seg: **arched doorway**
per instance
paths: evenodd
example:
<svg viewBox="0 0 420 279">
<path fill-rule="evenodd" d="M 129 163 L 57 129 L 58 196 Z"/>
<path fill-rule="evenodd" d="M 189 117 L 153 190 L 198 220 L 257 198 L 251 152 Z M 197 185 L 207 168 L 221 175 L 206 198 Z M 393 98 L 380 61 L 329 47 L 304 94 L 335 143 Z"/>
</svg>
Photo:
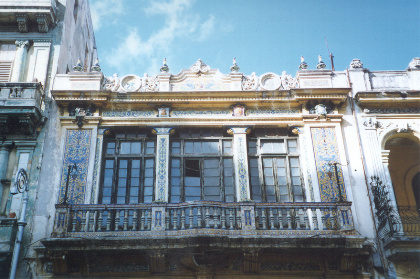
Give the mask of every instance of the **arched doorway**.
<svg viewBox="0 0 420 279">
<path fill-rule="evenodd" d="M 403 224 L 403 230 L 406 235 L 420 235 L 420 216 L 419 218 L 420 200 L 420 140 L 411 133 L 399 133 L 388 138 L 385 144 L 385 149 L 390 151 L 389 156 L 389 170 L 397 203 L 399 215 Z"/>
</svg>

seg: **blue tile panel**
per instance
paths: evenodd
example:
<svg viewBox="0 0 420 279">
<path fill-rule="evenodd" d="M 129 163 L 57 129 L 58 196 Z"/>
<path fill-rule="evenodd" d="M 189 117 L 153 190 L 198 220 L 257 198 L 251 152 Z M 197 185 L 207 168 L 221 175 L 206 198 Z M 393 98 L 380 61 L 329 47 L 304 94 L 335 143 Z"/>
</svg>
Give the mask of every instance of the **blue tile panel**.
<svg viewBox="0 0 420 279">
<path fill-rule="evenodd" d="M 311 128 L 311 132 L 318 179 L 320 191 L 321 202 L 335 202 L 339 200 L 339 193 L 336 176 L 334 172 L 334 168 L 329 165 L 330 162 L 340 162 L 337 141 L 335 132 L 335 128 Z M 337 165 L 337 169 L 338 175 L 342 198 L 343 200 L 347 200 L 344 187 L 344 183 L 341 165 Z"/>
<path fill-rule="evenodd" d="M 63 170 L 62 171 L 59 199 L 59 203 L 64 202 L 65 190 L 67 181 L 68 167 L 70 165 L 76 164 L 77 168 L 77 171 L 75 175 L 70 175 L 68 187 L 67 200 L 69 204 L 83 204 L 85 199 L 85 192 L 87 177 L 89 159 L 90 149 L 92 130 L 67 130 L 64 154 Z"/>
</svg>

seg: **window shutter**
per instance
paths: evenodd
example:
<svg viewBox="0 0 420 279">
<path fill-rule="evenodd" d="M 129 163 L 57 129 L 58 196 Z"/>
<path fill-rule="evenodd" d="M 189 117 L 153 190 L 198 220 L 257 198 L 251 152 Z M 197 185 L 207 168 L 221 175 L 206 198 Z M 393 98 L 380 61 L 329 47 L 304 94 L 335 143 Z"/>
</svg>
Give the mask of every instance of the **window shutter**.
<svg viewBox="0 0 420 279">
<path fill-rule="evenodd" d="M 11 74 L 12 65 L 12 61 L 0 61 L 0 82 L 9 82 Z"/>
</svg>

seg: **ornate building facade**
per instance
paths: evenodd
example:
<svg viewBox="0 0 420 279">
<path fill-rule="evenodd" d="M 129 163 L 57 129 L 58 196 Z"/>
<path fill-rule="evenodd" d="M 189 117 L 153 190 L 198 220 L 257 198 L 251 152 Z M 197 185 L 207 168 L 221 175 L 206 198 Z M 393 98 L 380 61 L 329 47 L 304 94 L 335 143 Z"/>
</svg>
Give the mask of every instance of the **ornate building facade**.
<svg viewBox="0 0 420 279">
<path fill-rule="evenodd" d="M 51 35 L 63 51 L 50 53 L 52 79 L 45 78 L 44 104 L 33 107 L 49 120 L 33 128 L 32 138 L 9 132 L 4 138 L 0 162 L 5 213 L 19 212 L 22 195 L 9 195 L 10 182 L 21 167 L 29 173 L 29 209 L 18 266 L 17 278 L 114 278 L 118 277 L 155 278 L 418 278 L 420 179 L 419 146 L 420 58 L 413 58 L 406 71 L 370 71 L 356 58 L 345 71 L 328 71 L 320 58 L 316 69 L 309 69 L 303 57 L 295 78 L 286 73 L 242 74 L 235 60 L 227 75 L 199 60 L 179 73 L 171 73 L 165 60 L 158 75 L 104 76 L 98 64 L 92 64 L 93 55 L 84 55 L 86 43 L 72 44 L 76 49 L 68 56 L 69 39 L 76 34 L 85 34 L 79 39 L 88 43 L 88 54 L 93 52 L 94 42 L 87 5 L 85 1 L 67 2 L 55 27 L 60 36 Z M 16 218 L 2 218 L 1 237 L 8 250 L 4 252 L 4 263 L 10 261 Z M 20 94 L 8 81 L 2 85 L 0 113 L 8 117 L 13 114 L 7 104 Z M 35 146 L 24 162 L 18 144 L 29 141 Z M 81 26 L 87 20 L 88 29 L 81 33 L 76 32 Z M 24 28 L 16 16 L 17 24 L 14 28 Z M 47 1 L 54 11 L 54 1 Z M 21 62 L 13 62 L 12 79 L 15 66 Z M 28 23 L 27 30 L 36 28 Z"/>
</svg>

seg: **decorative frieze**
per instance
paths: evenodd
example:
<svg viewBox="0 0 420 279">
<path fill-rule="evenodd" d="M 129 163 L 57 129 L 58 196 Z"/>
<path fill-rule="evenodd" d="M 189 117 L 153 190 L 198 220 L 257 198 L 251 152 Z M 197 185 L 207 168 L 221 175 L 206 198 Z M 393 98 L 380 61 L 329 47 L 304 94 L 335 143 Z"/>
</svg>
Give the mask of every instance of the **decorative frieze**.
<svg viewBox="0 0 420 279">
<path fill-rule="evenodd" d="M 44 14 L 39 14 L 41 15 L 36 15 L 36 19 L 38 24 L 38 31 L 41 33 L 47 33 L 49 30 L 49 18 L 48 16 Z"/>
<path fill-rule="evenodd" d="M 18 25 L 18 28 L 19 32 L 24 33 L 28 32 L 28 19 L 27 15 L 23 14 L 17 14 L 16 17 Z"/>
</svg>

